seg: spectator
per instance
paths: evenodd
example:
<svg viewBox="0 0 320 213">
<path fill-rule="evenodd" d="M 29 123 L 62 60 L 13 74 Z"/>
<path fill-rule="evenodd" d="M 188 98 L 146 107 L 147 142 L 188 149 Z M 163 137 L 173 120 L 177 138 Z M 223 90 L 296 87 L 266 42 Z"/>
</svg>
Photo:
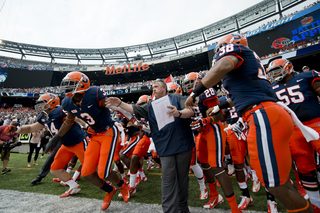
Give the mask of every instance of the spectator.
<svg viewBox="0 0 320 213">
<path fill-rule="evenodd" d="M 7 169 L 7 165 L 9 161 L 10 153 L 9 141 L 12 139 L 13 142 L 15 143 L 19 142 L 17 140 L 19 134 L 7 131 L 6 128 L 10 126 L 10 125 L 3 125 L 1 126 L 0 127 L 0 147 L 1 159 L 3 162 L 3 167 L 2 174 L 5 174 L 11 171 L 11 169 Z M 13 122 L 10 124 L 16 127 L 18 127 L 20 124 L 17 122 Z"/>
<path fill-rule="evenodd" d="M 31 161 L 32 155 L 35 149 L 34 163 L 33 161 L 34 166 L 35 165 L 39 165 L 36 162 L 36 161 L 38 157 L 39 153 L 41 146 L 40 148 L 41 137 L 43 133 L 43 130 L 39 130 L 37 131 L 32 133 L 32 137 L 29 143 L 29 148 L 28 163 L 27 167 L 31 167 Z"/>
<path fill-rule="evenodd" d="M 310 71 L 310 68 L 307 66 L 303 66 L 302 70 L 303 72 Z"/>
</svg>

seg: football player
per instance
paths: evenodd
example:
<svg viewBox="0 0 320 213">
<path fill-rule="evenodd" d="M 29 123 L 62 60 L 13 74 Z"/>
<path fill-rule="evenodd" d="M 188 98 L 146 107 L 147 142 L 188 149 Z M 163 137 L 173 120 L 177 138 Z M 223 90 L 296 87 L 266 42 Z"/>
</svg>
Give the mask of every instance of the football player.
<svg viewBox="0 0 320 213">
<path fill-rule="evenodd" d="M 81 190 L 80 187 L 70 175 L 64 168 L 76 154 L 81 164 L 83 163 L 84 153 L 86 149 L 88 144 L 86 135 L 78 123 L 74 123 L 76 124 L 72 125 L 70 131 L 61 138 L 62 145 L 56 154 L 53 162 L 51 166 L 51 174 L 55 176 L 61 180 L 63 185 L 67 185 L 71 188 L 59 197 L 67 197 L 73 194 L 77 194 Z M 45 126 L 52 135 L 57 134 L 58 130 L 66 119 L 66 113 L 62 109 L 60 105 L 60 100 L 58 96 L 54 94 L 50 93 L 46 93 L 41 95 L 37 101 L 35 107 L 35 111 L 39 114 L 36 123 L 29 125 L 25 125 L 21 127 L 17 128 L 13 128 L 10 130 L 18 133 L 23 134 L 34 132 L 43 129 Z M 47 152 L 54 148 L 48 142 L 45 152 Z M 80 119 L 77 121 L 81 122 Z"/>
<path fill-rule="evenodd" d="M 289 140 L 293 132 L 294 126 L 292 118 L 283 107 L 276 103 L 278 101 L 267 78 L 264 68 L 258 55 L 248 47 L 247 39 L 242 34 L 229 34 L 221 39 L 217 45 L 215 62 L 198 86 L 188 98 L 185 104 L 187 108 L 192 108 L 195 96 L 198 96 L 207 89 L 215 85 L 222 79 L 223 86 L 227 90 L 234 105 L 243 121 L 241 124 L 241 130 L 249 129 L 248 134 L 246 139 L 252 168 L 256 171 L 258 177 L 262 185 L 266 187 L 270 193 L 280 200 L 286 208 L 288 212 L 312 212 L 312 207 L 293 187 L 288 181 L 291 165 L 291 157 L 289 145 Z"/>
<path fill-rule="evenodd" d="M 278 99 L 280 100 L 295 112 L 300 121 L 305 125 L 310 127 L 320 133 L 320 107 L 317 96 L 320 96 L 320 74 L 315 70 L 303 72 L 295 76 L 291 75 L 293 71 L 293 65 L 288 59 L 276 59 L 269 64 L 267 71 L 268 80 L 273 83 L 272 87 Z M 290 146 L 291 154 L 294 160 L 302 185 L 306 190 L 310 198 L 310 201 L 316 212 L 320 212 L 320 203 L 319 184 L 317 183 L 315 155 L 314 154 L 314 150 L 320 153 L 320 139 L 308 142 L 299 129 L 296 126 L 289 142 Z"/>
<path fill-rule="evenodd" d="M 192 158 L 191 160 L 190 167 L 197 179 L 200 187 L 200 193 L 199 198 L 200 200 L 204 200 L 208 198 L 208 191 L 205 184 L 205 180 L 203 171 L 198 163 L 198 158 L 196 149 L 198 146 L 200 138 L 201 134 L 200 136 L 201 131 L 199 130 L 193 130 L 194 139 L 196 144 L 196 148 L 193 148 Z M 197 81 L 193 81 L 198 79 L 195 78 L 201 79 L 201 78 L 200 74 L 193 72 L 192 72 L 186 75 L 185 75 L 185 76 L 183 85 L 185 90 L 184 92 L 186 93 L 190 92 L 191 93 L 194 86 Z M 198 106 L 195 106 L 193 109 L 195 114 L 191 117 L 192 121 L 195 121 L 202 118 L 202 116 Z M 182 95 L 182 91 L 178 89 L 174 90 L 176 91 L 175 93 Z M 210 205 L 208 206 L 214 208 L 212 207 L 214 206 Z M 192 88 L 188 90 L 189 87 Z"/>
<path fill-rule="evenodd" d="M 218 179 L 231 208 L 231 212 L 241 212 L 238 207 L 232 186 L 231 179 L 225 171 L 223 166 L 223 162 L 225 150 L 226 136 L 224 129 L 224 125 L 220 121 L 216 122 L 214 118 L 205 114 L 207 109 L 219 104 L 217 93 L 213 88 L 209 88 L 199 95 L 198 106 L 202 116 L 198 121 L 192 123 L 193 129 L 200 129 L 201 131 L 197 149 L 199 160 L 200 162 L 210 189 L 210 198 L 208 203 L 203 208 L 212 209 L 218 204 L 224 201 L 222 196 L 216 191 L 214 184 L 214 176 Z M 186 77 L 183 83 L 184 91 L 191 93 L 201 80 L 199 75 L 196 73 L 191 73 L 195 77 Z"/>
<path fill-rule="evenodd" d="M 123 196 L 123 201 L 128 202 L 130 197 L 126 183 L 121 179 L 117 175 L 111 168 L 114 154 L 119 135 L 119 131 L 111 117 L 110 111 L 106 107 L 105 100 L 107 96 L 103 88 L 95 86 L 90 88 L 90 80 L 85 74 L 75 71 L 69 73 L 62 79 L 61 86 L 66 96 L 63 101 L 62 104 L 63 109 L 67 111 L 67 117 L 56 135 L 51 139 L 53 142 L 57 141 L 69 131 L 73 124 L 76 116 L 82 119 L 91 127 L 91 140 L 87 148 L 82 169 L 82 176 L 95 186 L 105 191 L 105 195 L 101 209 L 104 210 L 108 208 L 111 202 L 113 196 L 117 190 L 116 187 L 110 185 L 103 179 L 106 179 L 114 184 L 118 186 Z"/>
<path fill-rule="evenodd" d="M 174 93 L 182 95 L 182 91 L 181 86 L 177 83 L 172 83 L 169 88 L 168 91 L 169 94 L 176 94 Z"/>
</svg>

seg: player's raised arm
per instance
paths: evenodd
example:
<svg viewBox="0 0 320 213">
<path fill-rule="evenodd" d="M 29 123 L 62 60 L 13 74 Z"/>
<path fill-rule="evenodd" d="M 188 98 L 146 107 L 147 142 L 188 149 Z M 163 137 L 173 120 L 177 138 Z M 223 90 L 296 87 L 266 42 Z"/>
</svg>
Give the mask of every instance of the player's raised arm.
<svg viewBox="0 0 320 213">
<path fill-rule="evenodd" d="M 185 103 L 185 107 L 191 109 L 193 105 L 195 97 L 197 97 L 198 96 L 208 88 L 215 86 L 227 73 L 231 71 L 237 66 L 240 61 L 237 57 L 232 55 L 229 55 L 222 58 L 217 62 L 213 65 L 206 75 L 198 85 L 193 91 L 187 99 Z"/>
<path fill-rule="evenodd" d="M 128 103 L 123 102 L 118 98 L 114 97 L 110 97 L 105 99 L 107 101 L 103 102 L 102 101 L 102 106 L 107 107 L 113 106 L 122 108 L 124 110 L 131 113 L 135 113 L 134 112 L 133 108 L 131 104 L 126 104 Z"/>
</svg>

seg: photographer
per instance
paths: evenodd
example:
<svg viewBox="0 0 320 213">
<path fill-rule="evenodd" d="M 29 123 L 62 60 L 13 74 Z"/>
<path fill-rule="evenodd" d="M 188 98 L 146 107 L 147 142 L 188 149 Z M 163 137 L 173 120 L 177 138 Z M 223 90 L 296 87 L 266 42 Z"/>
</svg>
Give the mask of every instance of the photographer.
<svg viewBox="0 0 320 213">
<path fill-rule="evenodd" d="M 10 150 L 15 147 L 19 145 L 21 145 L 21 143 L 19 143 L 17 139 L 19 134 L 14 132 L 9 132 L 9 127 L 12 125 L 16 127 L 17 127 L 20 125 L 19 123 L 14 121 L 15 122 L 11 122 L 11 125 L 4 125 L 0 126 L 0 143 L 1 159 L 3 162 L 3 167 L 2 174 L 5 174 L 11 171 L 11 169 L 8 169 L 6 168 L 9 160 L 10 154 Z M 9 141 L 12 139 L 12 142 Z"/>
</svg>

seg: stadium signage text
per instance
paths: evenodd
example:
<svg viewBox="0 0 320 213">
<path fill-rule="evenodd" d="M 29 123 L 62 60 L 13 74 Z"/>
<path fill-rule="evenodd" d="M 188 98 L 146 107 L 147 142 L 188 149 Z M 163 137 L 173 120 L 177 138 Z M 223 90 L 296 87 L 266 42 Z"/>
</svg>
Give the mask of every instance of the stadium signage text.
<svg viewBox="0 0 320 213">
<path fill-rule="evenodd" d="M 108 96 L 112 95 L 133 93 L 143 91 L 149 91 L 153 88 L 152 87 L 151 85 L 146 85 L 148 86 L 131 87 L 125 88 L 127 89 L 111 90 L 105 90 L 105 91 Z"/>
<path fill-rule="evenodd" d="M 320 32 L 320 21 L 318 20 L 316 21 L 312 22 L 309 24 L 304 26 L 297 29 L 292 30 L 293 37 L 292 38 L 293 40 L 298 41 L 306 39 L 308 36 L 312 37 L 318 35 Z M 312 18 L 311 16 L 310 18 Z M 313 21 L 313 19 L 311 20 Z"/>
<path fill-rule="evenodd" d="M 144 70 L 144 71 L 149 69 L 149 65 L 147 64 L 142 64 L 142 62 L 141 62 L 137 65 L 135 62 L 132 68 L 131 65 L 131 64 L 126 65 L 121 68 L 122 67 L 115 68 L 115 66 L 109 67 L 106 68 L 106 70 L 105 75 L 112 74 L 119 74 L 129 72 L 127 73 L 140 71 Z"/>
<path fill-rule="evenodd" d="M 247 37 L 247 38 L 258 34 L 272 29 L 279 26 L 287 23 L 305 16 L 308 15 L 308 14 L 318 10 L 320 8 L 320 4 L 319 4 L 314 5 L 314 6 L 296 14 L 292 15 L 288 17 L 278 21 L 265 26 L 255 30 L 251 31 L 244 35 Z"/>
</svg>

